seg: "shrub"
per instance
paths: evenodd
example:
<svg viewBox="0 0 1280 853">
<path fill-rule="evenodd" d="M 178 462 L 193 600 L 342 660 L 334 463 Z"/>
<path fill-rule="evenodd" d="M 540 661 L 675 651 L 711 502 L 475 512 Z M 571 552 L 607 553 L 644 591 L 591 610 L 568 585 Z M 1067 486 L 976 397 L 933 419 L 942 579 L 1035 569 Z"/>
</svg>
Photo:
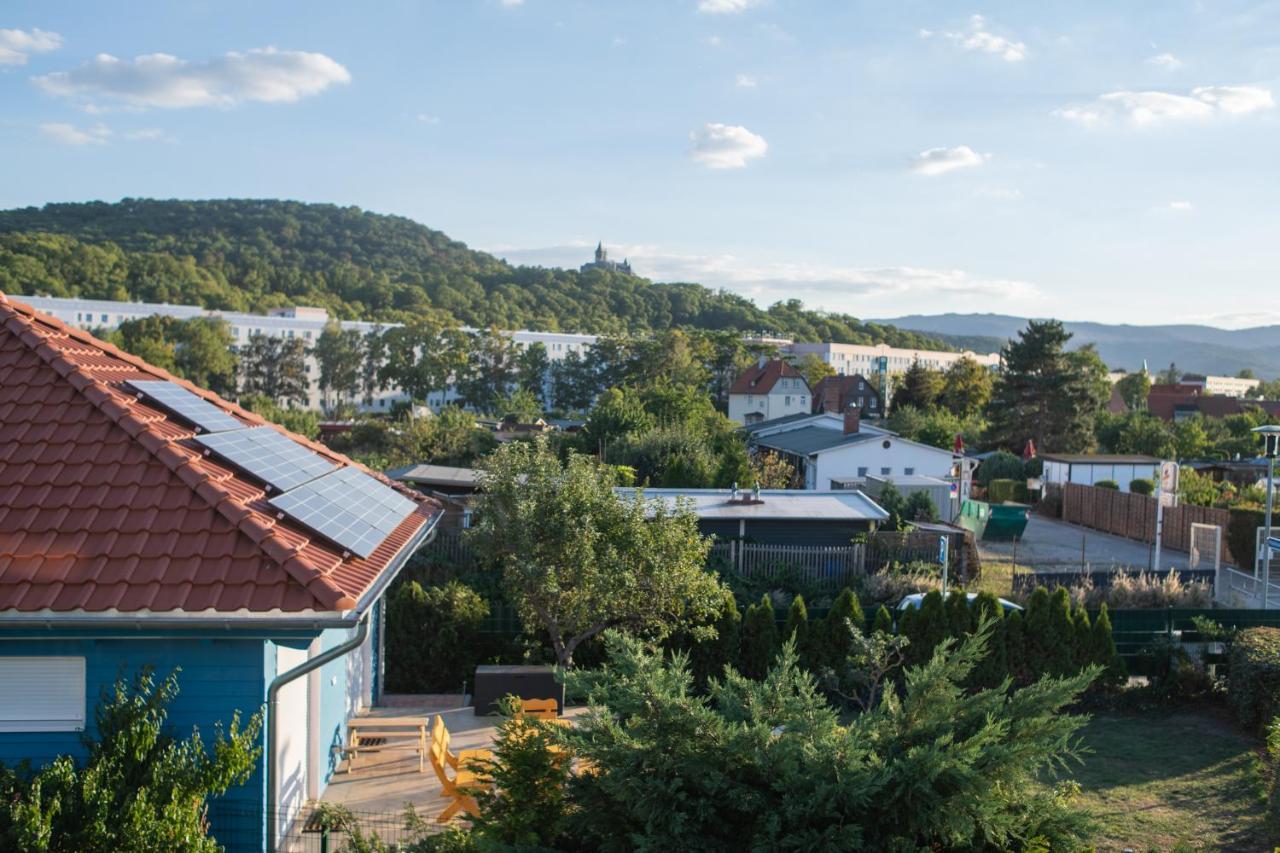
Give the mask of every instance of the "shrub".
<svg viewBox="0 0 1280 853">
<path fill-rule="evenodd" d="M 1093 623 L 1091 630 L 1091 662 L 1104 668 L 1098 683 L 1105 687 L 1119 687 L 1125 683 L 1127 676 L 1126 668 L 1123 659 L 1119 654 L 1115 644 L 1107 606 L 1105 602 L 1101 607 L 1098 617 Z"/>
<path fill-rule="evenodd" d="M 1023 504 L 1027 499 L 1026 483 L 1009 479 L 993 479 L 988 486 L 987 498 L 990 503 L 1018 502 Z"/>
<path fill-rule="evenodd" d="M 1093 485 L 1098 488 L 1113 490 L 1119 490 L 1119 485 L 1116 481 L 1109 479 L 1106 479 L 1095 482 Z"/>
<path fill-rule="evenodd" d="M 1155 490 L 1155 484 L 1151 479 L 1145 478 L 1138 478 L 1129 482 L 1129 492 L 1141 495 L 1152 495 Z"/>
<path fill-rule="evenodd" d="M 415 581 L 401 584 L 389 598 L 387 610 L 386 672 L 387 688 L 390 692 L 421 693 L 460 689 L 464 679 L 470 678 L 477 663 L 484 658 L 478 633 L 490 607 L 473 589 L 454 579 L 442 585 L 424 587 Z"/>
<path fill-rule="evenodd" d="M 881 605 L 876 610 L 872 625 L 872 632 L 893 633 L 894 629 L 894 624 L 892 615 L 886 606 Z"/>
<path fill-rule="evenodd" d="M 910 494 L 904 502 L 902 514 L 904 519 L 909 522 L 932 522 L 937 520 L 937 508 L 929 494 L 924 491 L 917 491 Z"/>
<path fill-rule="evenodd" d="M 892 608 L 908 595 L 941 589 L 941 579 L 936 570 L 930 571 L 912 566 L 904 569 L 893 568 L 861 577 L 857 581 L 862 600 L 872 605 L 887 605 Z"/>
<path fill-rule="evenodd" d="M 118 680 L 110 692 L 104 691 L 95 712 L 93 734 L 83 736 L 87 754 L 83 764 L 63 755 L 34 773 L 0 767 L 0 849 L 50 851 L 180 850 L 195 853 L 212 853 L 222 848 L 207 835 L 206 800 L 248 780 L 261 753 L 260 738 L 261 714 L 256 714 L 243 726 L 237 713 L 225 729 L 218 724 L 212 744 L 206 744 L 195 729 L 185 741 L 174 736 L 168 723 L 168 707 L 179 691 L 176 671 L 158 683 L 151 668 L 144 668 L 132 681 Z"/>
<path fill-rule="evenodd" d="M 596 768 L 569 781 L 573 806 L 565 821 L 580 850 L 859 850 L 1024 849 L 1027 840 L 1042 835 L 1041 849 L 1078 849 L 1085 841 L 1087 817 L 1060 794 L 1039 783 L 1046 772 L 1074 757 L 1072 743 L 1084 719 L 1062 712 L 1088 684 L 1093 671 L 1064 680 L 1043 679 L 1037 688 L 1011 697 L 999 690 L 967 691 L 962 686 L 985 651 L 989 630 L 937 654 L 907 674 L 892 696 L 843 726 L 788 648 L 761 682 L 733 676 L 706 697 L 695 695 L 686 663 L 647 652 L 640 641 L 615 632 L 608 635 L 609 662 L 603 670 L 569 672 L 570 690 L 590 697 L 593 706 L 563 737 Z"/>
<path fill-rule="evenodd" d="M 973 603 L 971 623 L 974 627 L 987 620 L 993 621 L 992 633 L 986 656 L 976 664 L 971 680 L 972 685 L 983 688 L 993 688 L 1001 684 L 1010 673 L 1006 644 L 1006 628 L 1003 609 L 995 595 L 989 592 L 980 593 Z"/>
<path fill-rule="evenodd" d="M 1025 477 L 1025 468 L 1022 459 L 1018 456 L 1007 451 L 1001 450 L 992 455 L 982 462 L 976 473 L 976 478 L 981 485 L 989 487 L 993 480 L 1016 480 Z"/>
<path fill-rule="evenodd" d="M 1204 609 L 1213 607 L 1212 584 L 1204 581 L 1184 581 L 1179 572 L 1153 573 L 1143 571 L 1136 574 L 1117 574 L 1107 586 L 1095 585 L 1089 575 L 1084 575 L 1067 589 L 1073 606 L 1083 606 L 1089 609 L 1096 609 L 1105 604 L 1115 609 L 1157 609 L 1161 608 Z"/>
<path fill-rule="evenodd" d="M 551 721 L 520 714 L 518 700 L 508 696 L 501 704 L 505 718 L 498 726 L 492 758 L 478 761 L 475 769 L 494 781 L 493 787 L 477 790 L 475 795 L 482 814 L 472 820 L 474 834 L 487 841 L 519 849 L 545 849 L 553 846 L 559 838 L 567 805 L 566 783 L 571 769 L 570 757 L 559 745 L 560 727 Z"/>
<path fill-rule="evenodd" d="M 778 648 L 778 636 L 773 605 L 767 593 L 759 602 L 748 609 L 742 625 L 741 662 L 742 672 L 750 677 L 761 678 L 765 675 L 772 663 Z"/>
<path fill-rule="evenodd" d="M 1260 627 L 1241 631 L 1231 647 L 1228 683 L 1228 701 L 1240 722 L 1249 729 L 1256 731 L 1280 714 L 1280 628 Z"/>
</svg>

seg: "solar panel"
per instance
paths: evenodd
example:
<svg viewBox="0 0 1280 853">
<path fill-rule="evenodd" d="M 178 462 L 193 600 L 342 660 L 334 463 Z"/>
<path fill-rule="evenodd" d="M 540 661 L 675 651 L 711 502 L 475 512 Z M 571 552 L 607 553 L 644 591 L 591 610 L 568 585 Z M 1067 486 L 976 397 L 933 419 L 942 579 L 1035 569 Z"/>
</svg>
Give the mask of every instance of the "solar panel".
<svg viewBox="0 0 1280 853">
<path fill-rule="evenodd" d="M 271 499 L 270 503 L 297 521 L 360 557 L 368 557 L 415 508 L 416 504 L 362 471 L 352 467 L 345 467 Z"/>
<path fill-rule="evenodd" d="M 281 492 L 294 488 L 334 470 L 336 466 L 317 454 L 298 444 L 272 427 L 262 426 L 232 432 L 216 433 L 195 436 L 197 441 L 237 467 Z"/>
<path fill-rule="evenodd" d="M 168 411 L 208 433 L 243 429 L 245 424 L 226 412 L 173 382 L 158 380 L 130 380 L 127 384 L 134 390 L 141 393 Z"/>
</svg>

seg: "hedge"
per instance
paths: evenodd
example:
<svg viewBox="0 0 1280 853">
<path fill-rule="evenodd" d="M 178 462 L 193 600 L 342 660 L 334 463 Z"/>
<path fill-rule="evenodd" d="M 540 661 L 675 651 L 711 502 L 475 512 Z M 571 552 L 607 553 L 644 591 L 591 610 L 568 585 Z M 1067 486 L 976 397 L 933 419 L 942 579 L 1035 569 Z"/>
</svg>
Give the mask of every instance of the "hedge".
<svg viewBox="0 0 1280 853">
<path fill-rule="evenodd" d="M 1010 479 L 994 479 L 989 482 L 987 495 L 988 501 L 992 503 L 1002 503 L 1006 501 L 1025 503 L 1028 497 L 1025 483 Z"/>
<path fill-rule="evenodd" d="M 1101 488 L 1113 490 L 1119 490 L 1119 485 L 1115 480 L 1107 479 L 1097 481 L 1093 485 L 1097 488 Z"/>
<path fill-rule="evenodd" d="M 1155 484 L 1153 480 L 1146 478 L 1138 478 L 1130 481 L 1129 486 L 1129 491 L 1134 494 L 1145 495 L 1152 495 L 1155 490 Z"/>
<path fill-rule="evenodd" d="M 1228 701 L 1241 723 L 1253 731 L 1261 731 L 1273 719 L 1280 714 L 1280 629 L 1267 627 L 1245 629 L 1237 637 L 1231 648 L 1228 684 Z"/>
</svg>

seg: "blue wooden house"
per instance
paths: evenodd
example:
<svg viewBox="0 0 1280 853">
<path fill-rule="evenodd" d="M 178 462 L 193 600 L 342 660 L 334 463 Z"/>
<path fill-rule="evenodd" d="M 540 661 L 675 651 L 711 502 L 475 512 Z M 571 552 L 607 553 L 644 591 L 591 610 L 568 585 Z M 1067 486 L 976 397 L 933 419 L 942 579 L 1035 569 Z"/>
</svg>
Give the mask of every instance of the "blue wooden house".
<svg viewBox="0 0 1280 853">
<path fill-rule="evenodd" d="M 336 768 L 348 718 L 377 701 L 381 688 L 383 594 L 407 559 L 435 533 L 440 504 L 368 471 L 347 459 L 0 294 L 0 701 L 0 761 L 44 763 L 61 754 L 78 755 L 101 692 L 149 664 L 162 676 L 179 667 L 181 692 L 169 714 L 177 735 L 265 711 L 261 761 L 249 782 L 210 804 L 211 833 L 231 850 L 269 850 L 308 800 L 319 796 Z"/>
</svg>

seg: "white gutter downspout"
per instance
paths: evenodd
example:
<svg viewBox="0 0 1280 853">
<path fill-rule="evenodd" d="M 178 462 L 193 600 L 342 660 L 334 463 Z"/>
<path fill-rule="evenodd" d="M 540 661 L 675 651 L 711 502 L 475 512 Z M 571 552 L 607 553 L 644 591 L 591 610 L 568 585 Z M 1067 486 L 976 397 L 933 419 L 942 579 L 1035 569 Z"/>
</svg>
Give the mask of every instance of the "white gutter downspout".
<svg viewBox="0 0 1280 853">
<path fill-rule="evenodd" d="M 353 638 L 279 675 L 270 682 L 267 693 L 267 779 L 268 853 L 275 853 L 277 846 L 277 835 L 280 830 L 277 797 L 278 769 L 276 756 L 278 692 L 287 684 L 306 674 L 342 657 L 351 651 L 360 647 L 368 636 L 369 616 L 367 611 L 359 622 Z"/>
</svg>

